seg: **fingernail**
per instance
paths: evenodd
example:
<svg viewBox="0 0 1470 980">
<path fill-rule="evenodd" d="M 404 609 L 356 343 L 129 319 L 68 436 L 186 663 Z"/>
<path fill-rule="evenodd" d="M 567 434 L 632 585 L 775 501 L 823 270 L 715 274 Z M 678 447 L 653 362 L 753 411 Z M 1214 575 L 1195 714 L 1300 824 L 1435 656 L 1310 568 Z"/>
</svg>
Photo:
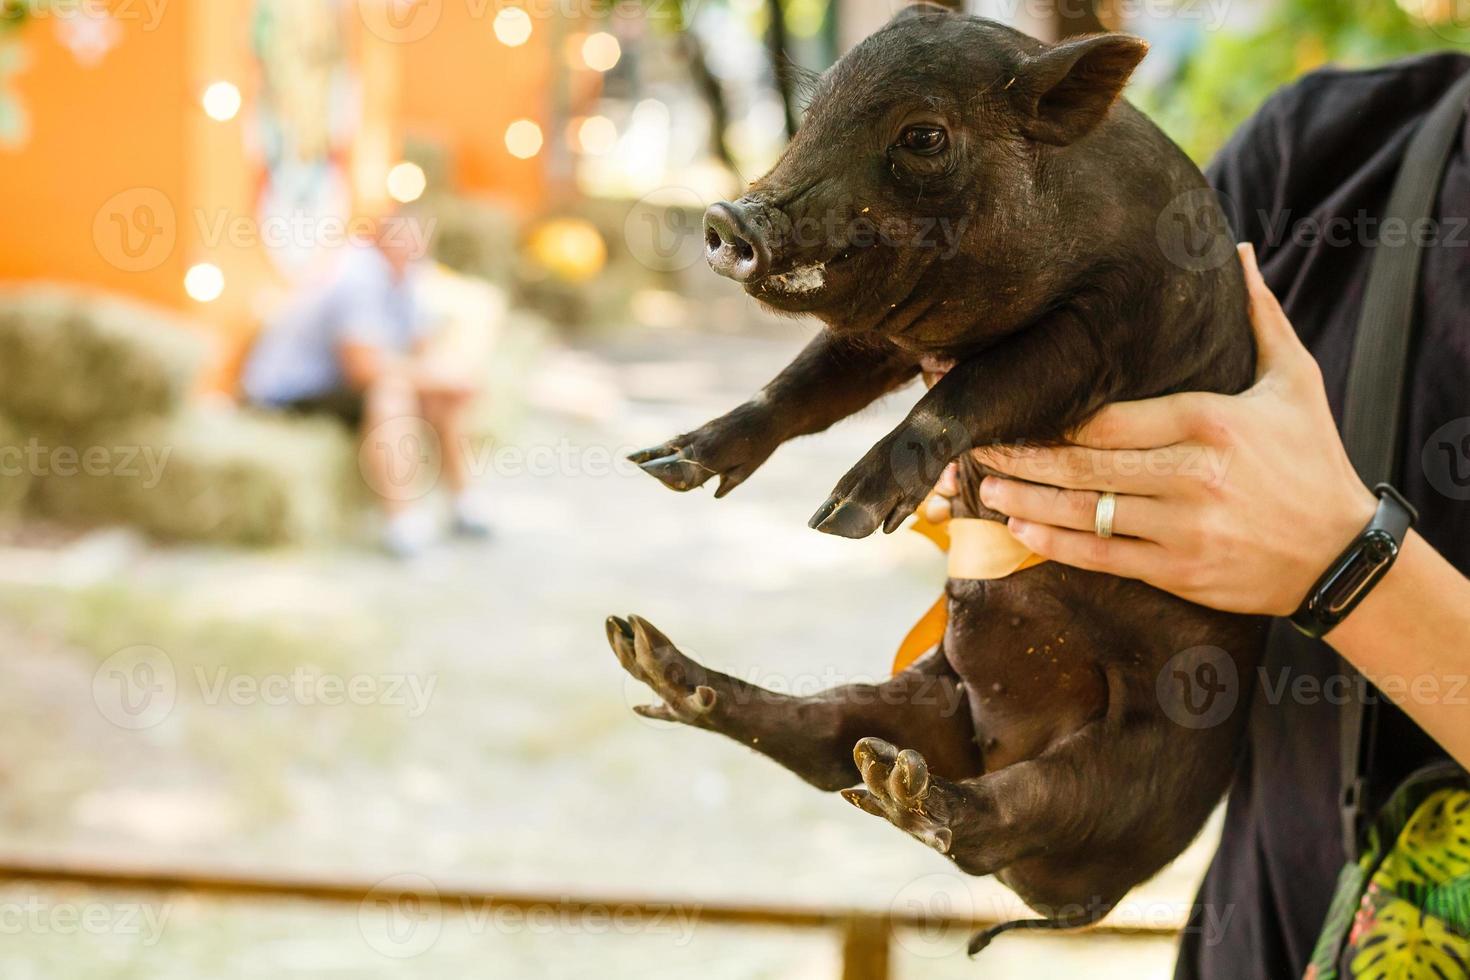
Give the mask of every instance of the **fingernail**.
<svg viewBox="0 0 1470 980">
<path fill-rule="evenodd" d="M 979 494 L 982 501 L 988 506 L 992 504 L 992 495 L 996 478 L 992 476 L 987 476 L 983 478 L 979 488 Z"/>
<path fill-rule="evenodd" d="M 1008 522 L 1008 527 L 1011 533 L 1018 536 L 1029 530 L 1030 524 L 1022 519 L 1014 518 L 1010 518 Z"/>
</svg>

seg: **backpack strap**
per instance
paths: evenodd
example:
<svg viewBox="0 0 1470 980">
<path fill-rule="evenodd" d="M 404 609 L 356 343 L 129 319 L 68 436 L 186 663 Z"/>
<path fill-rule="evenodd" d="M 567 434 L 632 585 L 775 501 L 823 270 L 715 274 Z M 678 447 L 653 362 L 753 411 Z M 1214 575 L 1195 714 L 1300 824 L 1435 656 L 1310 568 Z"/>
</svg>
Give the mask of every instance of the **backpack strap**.
<svg viewBox="0 0 1470 980">
<path fill-rule="evenodd" d="M 1392 483 L 1399 468 L 1408 360 L 1413 337 L 1423 245 L 1417 227 L 1432 216 L 1442 176 L 1452 148 L 1458 140 L 1470 93 L 1469 72 L 1459 78 L 1424 119 L 1408 146 L 1384 213 L 1384 225 L 1391 221 L 1403 228 L 1404 243 L 1391 247 L 1380 241 L 1375 247 L 1350 364 L 1342 430 L 1345 447 L 1361 478 L 1369 485 Z M 1348 858 L 1356 862 L 1359 851 L 1377 721 L 1377 709 L 1354 696 L 1347 701 L 1340 718 L 1343 835 Z M 1353 666 L 1343 662 L 1343 670 L 1355 674 Z"/>
</svg>

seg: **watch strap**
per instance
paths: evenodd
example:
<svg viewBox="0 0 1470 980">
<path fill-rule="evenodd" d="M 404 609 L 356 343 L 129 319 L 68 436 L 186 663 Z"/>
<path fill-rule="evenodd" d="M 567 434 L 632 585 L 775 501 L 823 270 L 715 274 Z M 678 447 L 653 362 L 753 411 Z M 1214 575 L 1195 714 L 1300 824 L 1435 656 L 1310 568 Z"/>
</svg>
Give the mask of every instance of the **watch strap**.
<svg viewBox="0 0 1470 980">
<path fill-rule="evenodd" d="M 1335 558 L 1311 589 L 1300 607 L 1289 619 L 1297 629 L 1311 638 L 1320 639 L 1347 617 L 1392 566 L 1417 515 L 1411 504 L 1390 484 L 1381 483 L 1374 489 L 1380 503 L 1365 528 L 1343 552 Z M 1361 565 L 1372 563 L 1365 575 Z"/>
</svg>

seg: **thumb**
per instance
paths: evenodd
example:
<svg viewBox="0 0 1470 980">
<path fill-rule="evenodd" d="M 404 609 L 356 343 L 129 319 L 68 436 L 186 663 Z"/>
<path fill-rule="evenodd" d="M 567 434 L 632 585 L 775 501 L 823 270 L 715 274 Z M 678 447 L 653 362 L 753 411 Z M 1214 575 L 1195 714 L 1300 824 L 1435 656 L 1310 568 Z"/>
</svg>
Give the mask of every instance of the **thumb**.
<svg viewBox="0 0 1470 980">
<path fill-rule="evenodd" d="M 1265 282 L 1258 265 L 1253 244 L 1242 243 L 1237 246 L 1249 297 L 1249 314 L 1258 351 L 1257 381 L 1277 368 L 1288 367 L 1303 358 L 1311 361 L 1311 354 L 1303 345 L 1277 299 Z"/>
</svg>

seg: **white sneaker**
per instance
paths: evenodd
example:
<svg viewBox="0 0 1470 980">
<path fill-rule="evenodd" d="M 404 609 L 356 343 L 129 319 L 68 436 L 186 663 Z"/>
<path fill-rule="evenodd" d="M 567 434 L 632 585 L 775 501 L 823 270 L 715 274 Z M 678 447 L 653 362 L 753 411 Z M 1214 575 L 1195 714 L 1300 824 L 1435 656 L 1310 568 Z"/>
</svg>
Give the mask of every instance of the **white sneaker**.
<svg viewBox="0 0 1470 980">
<path fill-rule="evenodd" d="M 485 538 L 491 534 L 491 526 L 488 514 L 489 508 L 483 496 L 471 490 L 466 490 L 458 495 L 453 504 L 454 533 L 464 537 Z"/>
<path fill-rule="evenodd" d="M 420 554 L 434 542 L 438 534 L 433 515 L 423 508 L 410 508 L 388 518 L 383 526 L 382 543 L 388 553 L 399 559 L 410 559 Z"/>
</svg>

